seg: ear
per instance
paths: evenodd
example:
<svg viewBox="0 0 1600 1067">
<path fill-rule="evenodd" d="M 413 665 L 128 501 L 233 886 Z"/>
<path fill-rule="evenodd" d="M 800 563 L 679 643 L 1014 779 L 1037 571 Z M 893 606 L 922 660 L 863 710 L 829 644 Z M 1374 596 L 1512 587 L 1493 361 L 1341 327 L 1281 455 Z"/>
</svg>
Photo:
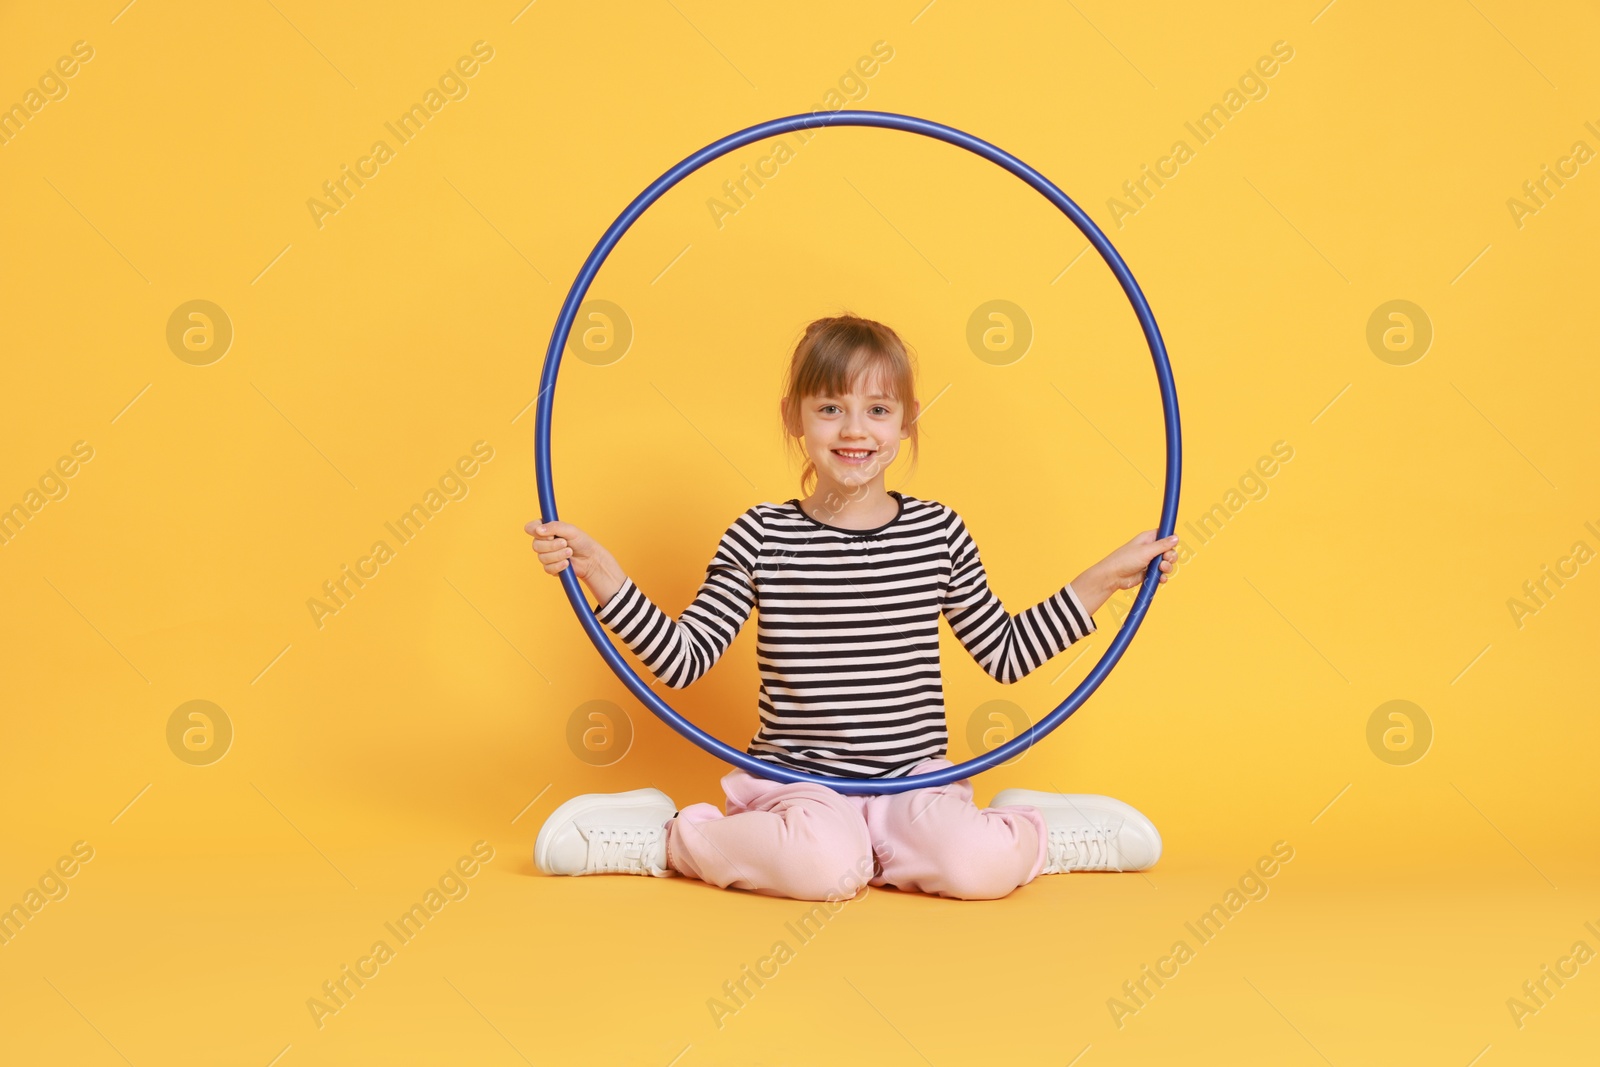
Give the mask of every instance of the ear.
<svg viewBox="0 0 1600 1067">
<path fill-rule="evenodd" d="M 790 397 L 786 396 L 779 400 L 780 418 L 786 430 L 790 436 L 802 436 L 797 426 L 791 410 Z"/>
<path fill-rule="evenodd" d="M 921 405 L 920 401 L 913 401 L 912 405 L 909 411 L 909 417 L 905 425 L 902 430 L 901 439 L 908 439 L 910 435 L 909 425 L 916 420 L 920 416 Z"/>
</svg>

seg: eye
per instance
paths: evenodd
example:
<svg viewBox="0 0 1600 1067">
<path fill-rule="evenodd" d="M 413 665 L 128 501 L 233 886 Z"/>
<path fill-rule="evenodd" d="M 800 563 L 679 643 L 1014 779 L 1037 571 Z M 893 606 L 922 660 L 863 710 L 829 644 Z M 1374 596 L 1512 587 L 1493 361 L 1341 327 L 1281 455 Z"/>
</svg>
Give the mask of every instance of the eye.
<svg viewBox="0 0 1600 1067">
<path fill-rule="evenodd" d="M 890 414 L 889 409 L 884 405 L 875 405 L 875 410 L 883 412 L 885 414 Z"/>
</svg>

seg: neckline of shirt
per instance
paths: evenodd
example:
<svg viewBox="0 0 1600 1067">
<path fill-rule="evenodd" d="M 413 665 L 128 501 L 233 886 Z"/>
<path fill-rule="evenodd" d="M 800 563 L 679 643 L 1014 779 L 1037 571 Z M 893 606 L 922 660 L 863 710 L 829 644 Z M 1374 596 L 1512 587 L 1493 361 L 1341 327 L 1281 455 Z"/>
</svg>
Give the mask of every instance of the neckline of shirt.
<svg viewBox="0 0 1600 1067">
<path fill-rule="evenodd" d="M 786 503 L 792 505 L 797 513 L 806 521 L 814 525 L 831 531 L 861 536 L 877 534 L 895 524 L 904 515 L 906 498 L 900 491 L 891 490 L 887 492 L 897 500 L 897 512 L 890 520 L 876 528 L 860 529 L 843 528 L 824 523 L 805 512 L 798 498 L 790 498 Z"/>
</svg>

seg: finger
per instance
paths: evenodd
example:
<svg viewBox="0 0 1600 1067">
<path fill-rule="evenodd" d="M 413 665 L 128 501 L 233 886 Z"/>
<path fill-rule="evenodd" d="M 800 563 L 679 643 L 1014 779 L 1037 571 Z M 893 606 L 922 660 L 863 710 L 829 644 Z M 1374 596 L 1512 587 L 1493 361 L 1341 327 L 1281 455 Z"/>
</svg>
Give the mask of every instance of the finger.
<svg viewBox="0 0 1600 1067">
<path fill-rule="evenodd" d="M 569 558 L 572 553 L 572 548 L 563 548 L 552 551 L 540 553 L 539 557 L 542 563 L 551 563 Z"/>
<path fill-rule="evenodd" d="M 1146 560 L 1153 558 L 1157 555 L 1172 551 L 1178 543 L 1178 538 L 1175 534 L 1157 542 L 1152 542 L 1147 545 Z"/>
</svg>

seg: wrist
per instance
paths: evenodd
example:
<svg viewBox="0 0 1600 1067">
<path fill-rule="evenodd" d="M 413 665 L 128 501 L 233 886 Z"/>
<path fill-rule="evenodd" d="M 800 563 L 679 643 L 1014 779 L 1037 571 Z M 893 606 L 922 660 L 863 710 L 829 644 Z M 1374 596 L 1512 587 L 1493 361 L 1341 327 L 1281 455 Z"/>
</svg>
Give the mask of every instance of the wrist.
<svg viewBox="0 0 1600 1067">
<path fill-rule="evenodd" d="M 587 578 L 585 583 L 596 600 L 596 610 L 605 606 L 621 588 L 625 581 L 625 576 L 615 559 L 608 556 L 599 561 L 594 573 Z"/>
<path fill-rule="evenodd" d="M 1070 583 L 1072 589 L 1087 611 L 1091 615 L 1098 611 L 1110 598 L 1115 589 L 1098 564 L 1087 569 Z"/>
</svg>

